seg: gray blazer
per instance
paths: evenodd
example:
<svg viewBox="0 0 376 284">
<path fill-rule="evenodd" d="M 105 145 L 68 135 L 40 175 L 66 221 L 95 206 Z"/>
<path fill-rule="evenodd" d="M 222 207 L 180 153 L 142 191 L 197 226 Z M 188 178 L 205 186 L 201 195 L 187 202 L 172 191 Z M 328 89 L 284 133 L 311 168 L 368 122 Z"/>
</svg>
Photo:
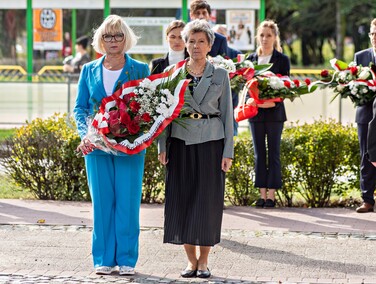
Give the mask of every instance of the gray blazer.
<svg viewBox="0 0 376 284">
<path fill-rule="evenodd" d="M 158 153 L 166 152 L 166 141 L 168 136 L 184 140 L 187 145 L 203 143 L 209 141 L 224 139 L 224 145 L 223 158 L 233 158 L 233 111 L 231 91 L 228 72 L 221 68 L 217 68 L 208 62 L 204 71 L 203 75 L 192 96 L 188 88 L 185 93 L 184 113 L 199 113 L 209 115 L 218 115 L 220 116 L 206 119 L 198 119 L 184 118 L 180 123 L 172 122 L 170 126 L 160 136 L 158 140 Z"/>
</svg>

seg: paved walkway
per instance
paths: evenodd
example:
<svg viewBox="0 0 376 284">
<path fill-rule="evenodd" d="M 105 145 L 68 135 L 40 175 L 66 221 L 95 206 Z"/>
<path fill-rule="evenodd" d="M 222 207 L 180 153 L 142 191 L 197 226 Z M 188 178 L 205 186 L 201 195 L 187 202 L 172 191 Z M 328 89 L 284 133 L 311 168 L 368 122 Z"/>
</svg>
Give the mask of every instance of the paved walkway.
<svg viewBox="0 0 376 284">
<path fill-rule="evenodd" d="M 213 276 L 209 279 L 210 283 L 376 283 L 376 213 L 358 214 L 352 209 L 329 208 L 321 209 L 285 208 L 277 209 L 257 209 L 249 207 L 229 207 L 224 210 L 222 237 L 221 243 L 215 246 L 209 257 L 209 265 Z M 4 200 L 0 201 L 0 283 L 175 283 L 204 282 L 200 279 L 184 279 L 179 276 L 179 272 L 186 264 L 182 247 L 162 243 L 163 233 L 163 205 L 142 205 L 141 212 L 140 257 L 136 268 L 137 274 L 132 277 L 121 277 L 115 272 L 109 276 L 102 277 L 94 275 L 90 253 L 92 212 L 90 203 L 18 200 Z"/>
</svg>

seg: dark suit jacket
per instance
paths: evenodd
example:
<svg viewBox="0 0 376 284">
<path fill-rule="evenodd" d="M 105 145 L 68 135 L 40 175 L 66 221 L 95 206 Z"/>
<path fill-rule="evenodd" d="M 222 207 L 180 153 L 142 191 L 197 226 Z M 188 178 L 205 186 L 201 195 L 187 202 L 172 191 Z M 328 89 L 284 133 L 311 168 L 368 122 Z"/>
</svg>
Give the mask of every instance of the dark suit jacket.
<svg viewBox="0 0 376 284">
<path fill-rule="evenodd" d="M 367 124 L 371 121 L 372 117 L 372 102 L 369 103 L 361 106 L 356 107 L 356 113 L 355 122 L 363 124 Z M 368 66 L 371 62 L 375 62 L 374 54 L 372 48 L 369 48 L 355 53 L 354 60 L 357 65 Z"/>
<path fill-rule="evenodd" d="M 369 159 L 372 162 L 376 162 L 376 100 L 374 100 L 373 107 L 373 117 L 370 123 L 369 122 L 368 133 L 368 139 L 367 143 Z"/>
<path fill-rule="evenodd" d="M 242 52 L 236 49 L 229 47 L 227 49 L 227 56 L 232 59 L 237 58 L 238 53 L 239 54 L 242 54 Z"/>
<path fill-rule="evenodd" d="M 162 73 L 165 69 L 165 68 L 169 66 L 168 53 L 166 53 L 165 56 L 151 60 L 151 74 L 157 74 Z M 185 58 L 189 57 L 189 55 L 185 49 Z"/>
<path fill-rule="evenodd" d="M 279 103 L 276 103 L 276 106 L 272 108 L 258 108 L 258 114 L 254 117 L 248 120 L 251 122 L 278 122 L 276 121 L 282 122 L 287 120 L 284 104 L 283 102 Z M 288 57 L 274 49 L 272 56 L 269 63 L 273 63 L 272 67 L 271 67 L 270 71 L 276 74 L 286 75 L 289 76 L 290 74 L 290 62 Z M 257 53 L 252 53 L 247 59 L 253 62 L 258 62 L 258 57 Z"/>
<path fill-rule="evenodd" d="M 223 55 L 227 55 L 227 38 L 220 34 L 215 32 L 215 39 L 212 47 L 210 52 L 209 53 L 210 56 L 214 57 L 218 55 L 225 56 Z"/>
</svg>

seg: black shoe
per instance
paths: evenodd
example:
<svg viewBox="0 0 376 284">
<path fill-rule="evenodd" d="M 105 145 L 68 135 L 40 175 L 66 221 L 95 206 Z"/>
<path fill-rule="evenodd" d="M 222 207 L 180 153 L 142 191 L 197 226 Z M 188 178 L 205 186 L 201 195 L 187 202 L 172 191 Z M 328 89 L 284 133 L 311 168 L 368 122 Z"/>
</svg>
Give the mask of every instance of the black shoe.
<svg viewBox="0 0 376 284">
<path fill-rule="evenodd" d="M 275 200 L 270 199 L 266 199 L 264 207 L 267 208 L 274 208 L 276 204 Z"/>
<path fill-rule="evenodd" d="M 197 277 L 200 278 L 209 278 L 211 275 L 211 273 L 208 267 L 207 270 L 197 270 Z"/>
<path fill-rule="evenodd" d="M 189 278 L 196 277 L 197 271 L 198 270 L 194 270 L 186 269 L 182 271 L 180 272 L 182 273 L 180 273 L 182 277 L 187 278 Z"/>
<path fill-rule="evenodd" d="M 265 199 L 263 199 L 261 198 L 257 200 L 256 204 L 255 204 L 257 208 L 263 208 L 266 202 Z"/>
</svg>

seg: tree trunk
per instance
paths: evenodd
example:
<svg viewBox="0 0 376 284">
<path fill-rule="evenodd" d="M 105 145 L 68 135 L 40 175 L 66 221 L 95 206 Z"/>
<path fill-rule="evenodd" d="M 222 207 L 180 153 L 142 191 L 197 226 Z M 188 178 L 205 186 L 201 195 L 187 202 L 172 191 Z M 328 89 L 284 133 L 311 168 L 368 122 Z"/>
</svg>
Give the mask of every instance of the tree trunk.
<svg viewBox="0 0 376 284">
<path fill-rule="evenodd" d="M 344 56 L 344 40 L 345 22 L 341 14 L 341 6 L 340 1 L 342 0 L 336 0 L 336 54 L 336 58 L 343 60 Z"/>
</svg>

